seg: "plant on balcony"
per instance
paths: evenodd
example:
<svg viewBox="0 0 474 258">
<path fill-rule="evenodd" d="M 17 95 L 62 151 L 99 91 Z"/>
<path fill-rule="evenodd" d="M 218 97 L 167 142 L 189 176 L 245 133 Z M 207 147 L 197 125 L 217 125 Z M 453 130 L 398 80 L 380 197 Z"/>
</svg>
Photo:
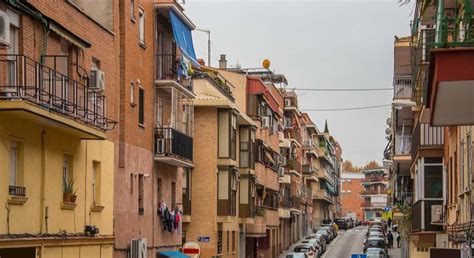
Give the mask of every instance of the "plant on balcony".
<svg viewBox="0 0 474 258">
<path fill-rule="evenodd" d="M 400 235 L 402 239 L 408 240 L 411 233 L 413 216 L 412 215 L 412 209 L 408 204 L 404 203 L 405 204 L 397 204 L 396 207 L 403 215 L 399 222 L 399 226 L 398 228 Z"/>
<path fill-rule="evenodd" d="M 63 195 L 63 202 L 66 203 L 75 203 L 77 195 L 76 196 L 77 189 L 74 189 L 75 182 L 75 178 L 68 181 L 65 180 L 64 184 Z"/>
<path fill-rule="evenodd" d="M 265 209 L 262 207 L 257 207 L 255 211 L 255 215 L 258 216 L 265 216 Z"/>
</svg>

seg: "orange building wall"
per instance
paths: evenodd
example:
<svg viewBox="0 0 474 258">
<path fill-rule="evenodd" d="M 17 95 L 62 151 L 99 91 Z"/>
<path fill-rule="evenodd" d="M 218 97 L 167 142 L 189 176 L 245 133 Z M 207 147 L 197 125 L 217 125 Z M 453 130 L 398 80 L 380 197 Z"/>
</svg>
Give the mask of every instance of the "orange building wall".
<svg viewBox="0 0 474 258">
<path fill-rule="evenodd" d="M 358 221 L 363 219 L 363 212 L 361 208 L 362 203 L 364 199 L 361 197 L 360 193 L 363 189 L 362 183 L 362 179 L 342 179 L 342 190 L 345 191 L 341 193 L 342 209 L 342 213 L 345 217 L 348 211 L 356 212 Z M 350 182 L 347 180 L 351 180 Z"/>
</svg>

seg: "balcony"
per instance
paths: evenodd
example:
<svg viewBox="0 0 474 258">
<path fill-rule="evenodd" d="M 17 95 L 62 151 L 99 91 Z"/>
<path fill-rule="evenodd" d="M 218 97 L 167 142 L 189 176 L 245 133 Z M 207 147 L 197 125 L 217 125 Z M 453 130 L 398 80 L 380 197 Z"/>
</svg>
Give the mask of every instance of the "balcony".
<svg viewBox="0 0 474 258">
<path fill-rule="evenodd" d="M 192 167 L 194 166 L 192 162 L 193 154 L 193 141 L 192 137 L 186 135 L 174 129 L 170 128 L 156 128 L 154 135 L 155 142 L 154 153 L 154 159 L 161 162 L 166 163 L 173 166 L 186 167 Z"/>
<path fill-rule="evenodd" d="M 385 189 L 375 190 L 377 189 L 372 190 L 366 189 L 367 190 L 362 190 L 360 193 L 360 195 L 364 196 L 375 195 L 380 195 L 387 194 L 387 190 Z"/>
<path fill-rule="evenodd" d="M 413 204 L 413 193 L 411 192 L 400 192 L 402 193 L 397 193 L 394 200 L 394 204 L 402 206 L 406 206 L 411 207 Z"/>
<path fill-rule="evenodd" d="M 395 141 L 394 148 L 395 148 L 394 152 L 396 156 L 405 156 L 410 155 L 411 147 L 412 136 L 410 135 L 395 134 Z"/>
<path fill-rule="evenodd" d="M 315 143 L 312 139 L 306 139 L 304 140 L 303 141 L 303 146 L 302 144 L 303 149 L 304 149 L 308 150 L 317 148 L 316 144 Z"/>
<path fill-rule="evenodd" d="M 286 167 L 288 172 L 297 176 L 301 177 L 302 172 L 302 168 L 301 164 L 298 160 L 294 159 L 289 159 L 291 160 L 287 160 L 287 165 Z"/>
<path fill-rule="evenodd" d="M 313 200 L 322 200 L 332 204 L 333 203 L 333 199 L 331 194 L 326 190 L 322 189 L 315 189 L 313 188 L 312 192 L 312 196 Z"/>
<path fill-rule="evenodd" d="M 21 111 L 25 111 L 21 117 L 30 120 L 42 120 L 30 116 L 45 118 L 54 123 L 48 122 L 43 122 L 47 126 L 54 126 L 62 129 L 67 128 L 72 129 L 83 138 L 96 138 L 105 139 L 104 131 L 113 129 L 117 123 L 106 117 L 106 113 L 105 98 L 100 91 L 93 90 L 87 86 L 64 75 L 53 69 L 41 64 L 26 56 L 20 55 L 0 55 L 0 111 L 16 112 Z"/>
<path fill-rule="evenodd" d="M 443 200 L 420 200 L 415 203 L 412 208 L 413 219 L 412 224 L 412 233 L 427 232 L 436 232 L 443 231 L 443 221 L 442 219 L 443 215 L 442 206 Z M 431 217 L 432 215 L 441 217 L 441 221 L 436 221 L 436 219 Z"/>
<path fill-rule="evenodd" d="M 303 170 L 303 175 L 306 179 L 307 181 L 318 182 L 317 175 L 316 176 L 317 169 L 312 166 L 314 165 L 306 164 L 302 166 Z"/>
<path fill-rule="evenodd" d="M 414 39 L 417 39 L 417 42 L 412 42 L 411 59 L 412 71 L 413 79 L 412 98 L 417 104 L 421 104 L 426 102 L 425 95 L 424 97 L 425 86 L 427 79 L 428 67 L 430 60 L 430 50 L 433 46 L 435 39 L 435 30 L 431 28 L 429 29 L 422 29 Z"/>
<path fill-rule="evenodd" d="M 412 93 L 412 77 L 406 76 L 398 76 L 393 79 L 394 94 L 393 97 L 395 99 L 411 99 Z"/>
<path fill-rule="evenodd" d="M 25 197 L 26 195 L 26 189 L 25 187 L 15 186 L 9 186 L 9 195 L 12 196 Z"/>
<path fill-rule="evenodd" d="M 288 174 L 284 174 L 284 175 L 279 177 L 278 180 L 279 183 L 282 184 L 291 184 L 291 176 Z"/>
<path fill-rule="evenodd" d="M 177 59 L 176 54 L 159 54 L 155 56 L 156 68 L 156 82 L 159 86 L 159 84 L 164 84 L 168 83 L 174 84 L 180 89 L 186 91 L 190 94 L 193 94 L 193 90 L 191 77 L 187 75 L 187 72 L 188 71 L 182 71 L 181 73 L 186 75 L 180 76 L 178 74 L 180 71 L 179 65 L 180 67 L 179 59 Z"/>
<path fill-rule="evenodd" d="M 411 150 L 412 160 L 415 160 L 417 153 L 419 149 L 442 149 L 444 144 L 444 127 L 433 127 L 427 124 L 418 123 L 413 133 L 412 138 L 412 143 Z"/>
<path fill-rule="evenodd" d="M 361 205 L 362 209 L 382 209 L 387 205 L 386 202 L 378 202 L 364 201 Z"/>
<path fill-rule="evenodd" d="M 370 184 L 377 183 L 381 183 L 388 180 L 387 179 L 387 178 L 381 175 L 369 175 L 371 176 L 366 176 L 364 180 L 363 179 L 363 184 Z"/>
<path fill-rule="evenodd" d="M 249 237 L 264 237 L 266 234 L 266 229 L 267 227 L 265 215 L 266 211 L 264 207 L 260 206 L 257 206 L 255 210 L 256 210 L 253 224 L 246 224 L 246 236 Z"/>
<path fill-rule="evenodd" d="M 298 210 L 300 210 L 302 205 L 302 199 L 301 197 L 293 196 L 291 198 L 291 209 Z"/>
</svg>

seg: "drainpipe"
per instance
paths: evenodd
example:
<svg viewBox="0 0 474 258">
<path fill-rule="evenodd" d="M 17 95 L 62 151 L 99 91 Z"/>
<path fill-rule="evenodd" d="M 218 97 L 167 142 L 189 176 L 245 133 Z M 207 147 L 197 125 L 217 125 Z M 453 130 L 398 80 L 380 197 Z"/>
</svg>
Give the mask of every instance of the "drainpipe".
<svg viewBox="0 0 474 258">
<path fill-rule="evenodd" d="M 444 10 L 444 0 L 438 0 L 437 12 L 436 17 L 436 46 L 438 46 L 438 44 L 443 43 L 443 36 L 444 30 L 443 26 Z"/>
<path fill-rule="evenodd" d="M 43 223 L 43 219 L 45 215 L 45 184 L 46 162 L 46 132 L 43 130 L 41 133 L 41 163 L 40 168 L 41 172 L 40 185 L 40 234 L 44 233 Z"/>
</svg>

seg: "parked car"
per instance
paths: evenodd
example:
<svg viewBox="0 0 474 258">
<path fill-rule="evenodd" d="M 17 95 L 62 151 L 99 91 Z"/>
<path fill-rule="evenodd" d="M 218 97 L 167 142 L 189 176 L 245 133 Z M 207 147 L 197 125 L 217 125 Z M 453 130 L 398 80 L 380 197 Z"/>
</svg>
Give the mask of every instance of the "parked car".
<svg viewBox="0 0 474 258">
<path fill-rule="evenodd" d="M 322 226 L 318 228 L 318 230 L 321 229 L 326 229 L 328 232 L 330 236 L 331 240 L 332 240 L 336 237 L 336 233 L 333 227 L 329 225 L 327 226 Z"/>
<path fill-rule="evenodd" d="M 309 258 L 319 258 L 319 254 L 318 251 L 313 245 L 309 244 L 299 244 L 301 245 L 297 245 L 293 250 L 293 252 L 298 253 L 303 253 L 307 255 L 308 255 Z"/>
<path fill-rule="evenodd" d="M 364 245 L 363 249 L 364 253 L 366 252 L 368 248 L 379 248 L 384 249 L 388 254 L 387 245 L 385 238 L 375 237 L 369 237 L 371 238 L 367 238 L 365 242 L 364 240 Z"/>
<path fill-rule="evenodd" d="M 334 223 L 329 223 L 331 224 L 323 224 L 322 227 L 329 227 L 331 230 L 335 238 L 337 235 L 337 230 L 338 226 Z"/>
<path fill-rule="evenodd" d="M 367 258 L 388 258 L 388 254 L 385 249 L 379 248 L 367 248 L 366 252 Z"/>
<path fill-rule="evenodd" d="M 316 234 L 322 234 L 325 239 L 327 243 L 330 243 L 332 239 L 330 234 L 329 230 L 322 228 L 321 229 L 317 229 Z"/>
<path fill-rule="evenodd" d="M 323 252 L 323 249 L 318 239 L 314 238 L 310 239 L 302 240 L 301 243 L 304 244 L 310 244 L 314 246 L 317 250 L 318 251 L 318 255 L 321 256 Z"/>
<path fill-rule="evenodd" d="M 345 219 L 341 218 L 337 218 L 336 217 L 335 222 L 340 230 L 341 229 L 347 230 L 348 228 L 347 221 Z"/>
<path fill-rule="evenodd" d="M 291 252 L 293 253 L 288 253 L 286 256 L 286 258 L 308 258 L 310 257 L 306 254 L 302 253 L 297 253 Z"/>
<path fill-rule="evenodd" d="M 322 248 L 322 253 L 325 253 L 326 251 L 327 246 L 327 242 L 323 235 L 321 234 L 315 234 L 315 239 L 318 240 L 319 243 Z"/>
<path fill-rule="evenodd" d="M 367 238 L 369 236 L 371 232 L 379 232 L 383 234 L 385 237 L 385 233 L 383 229 L 382 228 L 372 227 L 368 229 L 366 235 Z"/>
<path fill-rule="evenodd" d="M 385 234 L 383 232 L 375 231 L 369 231 L 369 233 L 367 237 L 367 238 L 372 237 L 376 237 L 385 238 Z"/>
</svg>

